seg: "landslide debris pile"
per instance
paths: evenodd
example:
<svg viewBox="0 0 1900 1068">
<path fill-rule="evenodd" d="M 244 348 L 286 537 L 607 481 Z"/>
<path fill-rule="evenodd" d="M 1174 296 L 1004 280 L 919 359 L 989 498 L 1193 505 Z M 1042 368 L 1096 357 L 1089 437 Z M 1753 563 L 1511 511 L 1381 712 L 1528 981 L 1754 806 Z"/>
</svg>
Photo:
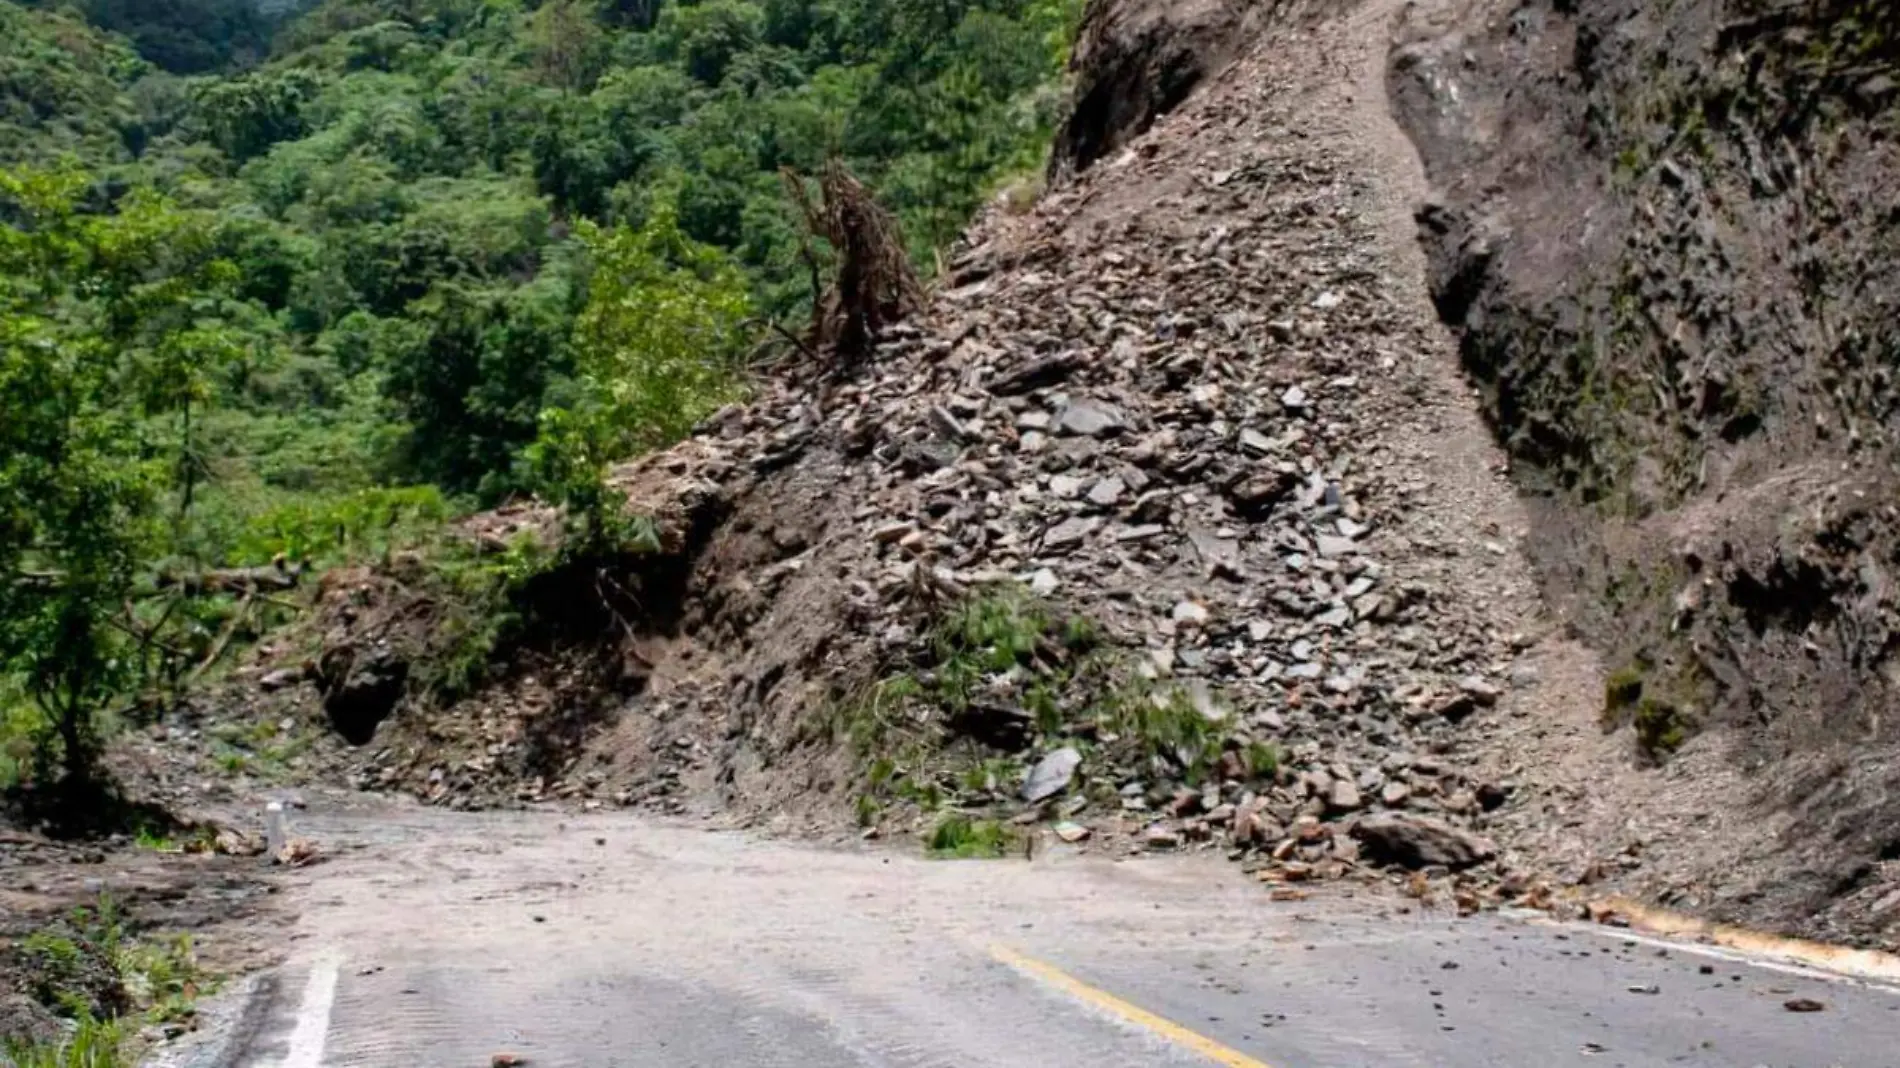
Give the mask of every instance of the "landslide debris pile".
<svg viewBox="0 0 1900 1068">
<path fill-rule="evenodd" d="M 1392 64 L 1392 91 L 1439 195 L 1421 219 L 1438 301 L 1524 486 L 1547 501 L 1529 545 L 1555 604 L 1603 654 L 1613 676 L 1603 707 L 1605 728 L 1630 727 L 1642 759 L 1664 765 L 1597 844 L 1649 856 L 1630 888 L 1740 921 L 1892 945 L 1900 909 L 1900 770 L 1893 722 L 1900 524 L 1894 511 L 1896 302 L 1900 244 L 1892 207 L 1900 177 L 1900 6 L 1861 0 L 1612 0 L 1584 3 L 1477 3 L 1449 16 L 1419 18 Z"/>
<path fill-rule="evenodd" d="M 617 472 L 615 481 L 662 522 L 674 584 L 603 636 L 626 666 L 614 698 L 576 721 L 572 696 L 549 692 L 565 661 L 517 662 L 507 680 L 446 708 L 415 703 L 382 726 L 358 763 L 358 781 L 456 805 L 548 798 L 679 810 L 716 805 L 783 826 L 855 813 L 882 833 L 943 828 L 946 820 L 1058 821 L 1060 836 L 1146 849 L 1225 841 L 1276 880 L 1352 875 L 1384 863 L 1466 869 L 1498 854 L 1482 832 L 1513 786 L 1483 777 L 1472 754 L 1511 686 L 1524 606 L 1504 578 L 1507 534 L 1484 506 L 1504 493 L 1489 469 L 1451 468 L 1431 450 L 1456 432 L 1461 397 L 1415 283 L 1376 236 L 1391 205 L 1369 175 L 1353 128 L 1305 97 L 1335 47 L 1296 37 L 1257 47 L 1207 91 L 1019 216 L 997 209 L 971 231 L 923 315 L 889 328 L 860 368 L 788 370 L 680 446 Z M 1364 34 L 1342 23 L 1323 30 L 1336 42 Z M 548 722 L 564 723 L 562 745 L 547 750 Z M 1307 68 L 1267 59 L 1312 54 Z"/>
</svg>

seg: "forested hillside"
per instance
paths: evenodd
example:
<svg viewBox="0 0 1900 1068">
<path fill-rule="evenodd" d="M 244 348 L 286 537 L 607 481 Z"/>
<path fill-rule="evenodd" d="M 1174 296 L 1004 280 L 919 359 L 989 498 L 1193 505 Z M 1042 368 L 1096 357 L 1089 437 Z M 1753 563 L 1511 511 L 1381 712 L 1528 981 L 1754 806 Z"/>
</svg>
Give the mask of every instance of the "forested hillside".
<svg viewBox="0 0 1900 1068">
<path fill-rule="evenodd" d="M 1055 115 L 1075 0 L 330 0 L 298 13 L 209 0 L 61 5 L 0 3 L 0 510 L 0 693 L 14 762 L 54 723 L 69 757 L 92 746 L 88 714 L 148 685 L 151 657 L 191 666 L 219 648 L 231 621 L 213 598 L 175 612 L 134 596 L 169 574 L 368 553 L 463 510 L 528 493 L 573 500 L 607 463 L 668 441 L 745 389 L 744 362 L 773 319 L 795 324 L 809 317 L 812 244 L 783 176 L 841 158 L 897 216 L 922 271 L 982 201 L 1009 181 L 1034 181 Z"/>
</svg>

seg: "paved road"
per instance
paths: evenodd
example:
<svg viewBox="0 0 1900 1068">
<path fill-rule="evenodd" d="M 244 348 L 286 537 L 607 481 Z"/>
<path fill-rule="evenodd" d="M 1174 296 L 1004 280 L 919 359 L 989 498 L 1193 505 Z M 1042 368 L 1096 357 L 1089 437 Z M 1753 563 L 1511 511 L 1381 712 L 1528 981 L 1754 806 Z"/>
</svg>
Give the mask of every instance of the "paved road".
<svg viewBox="0 0 1900 1068">
<path fill-rule="evenodd" d="M 1619 932 L 1492 917 L 1464 921 L 1399 913 L 1400 902 L 1377 895 L 1277 904 L 1220 859 L 1185 857 L 1119 863 L 1065 854 L 996 862 L 932 862 L 899 850 L 826 850 L 620 816 L 577 819 L 538 814 L 457 816 L 407 810 L 374 818 L 307 819 L 304 827 L 338 854 L 290 894 L 301 912 L 290 963 L 261 986 L 226 1049 L 199 1064 L 293 1068 L 479 1068 L 506 1051 L 536 1066 L 787 1066 L 1207 1066 L 1566 1065 L 1878 1066 L 1900 1064 L 1900 994 L 1630 938 Z M 1818 1014 L 1785 1011 L 1796 996 L 1826 1003 Z"/>
</svg>

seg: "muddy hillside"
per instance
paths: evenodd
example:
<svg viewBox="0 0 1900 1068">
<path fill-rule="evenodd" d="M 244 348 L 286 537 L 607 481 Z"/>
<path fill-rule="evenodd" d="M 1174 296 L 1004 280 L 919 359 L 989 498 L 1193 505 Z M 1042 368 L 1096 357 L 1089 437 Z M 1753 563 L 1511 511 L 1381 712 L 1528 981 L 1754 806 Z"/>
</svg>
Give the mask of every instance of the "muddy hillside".
<svg viewBox="0 0 1900 1068">
<path fill-rule="evenodd" d="M 1848 13 L 1697 5 L 1096 1 L 1076 47 L 1073 98 L 1040 197 L 1003 196 L 949 253 L 923 304 L 850 361 L 815 353 L 777 365 L 684 444 L 617 471 L 612 481 L 654 536 L 630 554 L 571 561 L 515 592 L 510 629 L 472 685 L 441 686 L 441 606 L 400 564 L 326 576 L 304 636 L 272 644 L 238 680 L 237 715 L 337 728 L 310 767 L 454 808 L 536 801 L 727 814 L 751 825 L 903 838 L 963 856 L 1068 845 L 1121 852 L 1221 848 L 1285 898 L 1320 880 L 1386 882 L 1465 910 L 1621 893 L 1787 929 L 1884 942 L 1886 572 L 1887 225 L 1889 40 Z M 521 507 L 467 524 L 477 547 L 561 528 L 547 511 Z"/>
<path fill-rule="evenodd" d="M 1900 918 L 1900 798 L 1894 734 L 1896 392 L 1896 184 L 1900 182 L 1900 15 L 1891 4 L 1841 0 L 1581 1 L 1467 4 L 1414 17 L 1391 64 L 1391 94 L 1437 190 L 1419 216 L 1436 301 L 1537 518 L 1529 547 L 1552 605 L 1606 658 L 1605 728 L 1632 726 L 1637 759 L 1685 767 L 1657 780 L 1691 810 L 1749 813 L 1761 829 L 1732 839 L 1743 863 L 1713 853 L 1682 877 L 1710 884 L 1718 912 L 1829 935 L 1886 931 Z"/>
</svg>

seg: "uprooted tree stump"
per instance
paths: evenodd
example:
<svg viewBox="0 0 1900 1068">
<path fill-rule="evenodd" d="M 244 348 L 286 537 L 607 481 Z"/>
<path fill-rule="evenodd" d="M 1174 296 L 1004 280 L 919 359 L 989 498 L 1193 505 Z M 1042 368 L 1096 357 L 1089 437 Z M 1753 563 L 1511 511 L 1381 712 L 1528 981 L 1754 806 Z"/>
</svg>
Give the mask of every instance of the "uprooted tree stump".
<svg viewBox="0 0 1900 1068">
<path fill-rule="evenodd" d="M 834 278 L 829 286 L 823 285 L 820 260 L 808 239 L 802 253 L 812 278 L 813 317 L 807 351 L 830 352 L 840 369 L 854 367 L 867 357 L 886 327 L 923 307 L 924 290 L 909 260 L 897 221 L 838 160 L 831 160 L 818 180 L 820 198 L 814 201 L 804 178 L 788 167 L 780 171 L 789 195 L 805 219 L 809 232 L 829 243 L 836 256 Z"/>
</svg>

